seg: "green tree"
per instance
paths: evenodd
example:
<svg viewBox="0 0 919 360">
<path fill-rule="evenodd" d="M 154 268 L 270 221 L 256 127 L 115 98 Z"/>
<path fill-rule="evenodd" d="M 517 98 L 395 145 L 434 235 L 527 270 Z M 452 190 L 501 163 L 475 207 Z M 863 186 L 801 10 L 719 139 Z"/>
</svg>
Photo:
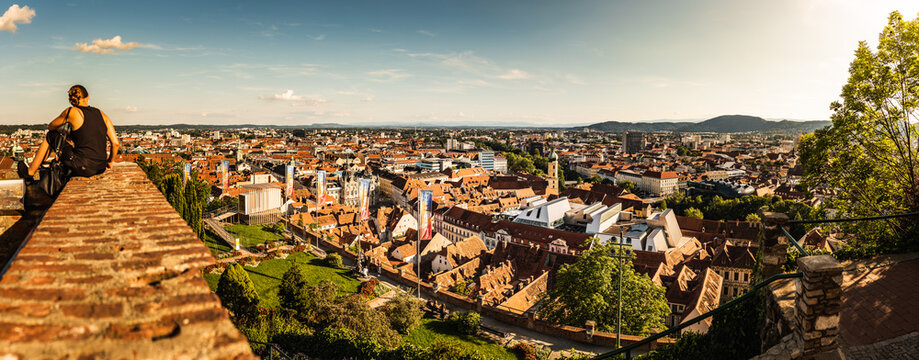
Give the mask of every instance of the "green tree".
<svg viewBox="0 0 919 360">
<path fill-rule="evenodd" d="M 751 222 L 760 222 L 761 220 L 760 216 L 756 214 L 752 213 L 748 214 L 747 214 L 744 220 L 744 221 Z"/>
<path fill-rule="evenodd" d="M 862 217 L 919 211 L 919 130 L 916 122 L 919 116 L 919 19 L 905 21 L 899 12 L 894 12 L 889 15 L 888 24 L 881 33 L 877 50 L 873 52 L 864 40 L 859 43 L 849 70 L 850 76 L 841 93 L 841 101 L 831 103 L 832 125 L 811 135 L 802 136 L 800 143 L 801 160 L 806 170 L 803 182 L 811 189 L 821 185 L 838 190 L 835 200 L 828 201 L 828 205 L 837 209 L 840 217 Z M 854 256 L 866 256 L 881 252 L 912 251 L 919 248 L 919 222 L 914 217 L 875 221 L 863 221 L 839 224 L 845 231 L 857 234 L 857 240 L 849 242 L 849 252 Z"/>
<path fill-rule="evenodd" d="M 295 313 L 303 312 L 308 306 L 308 299 L 307 294 L 308 286 L 305 278 L 299 265 L 294 262 L 284 274 L 278 290 L 278 296 L 281 307 L 289 310 Z"/>
<path fill-rule="evenodd" d="M 464 334 L 476 334 L 479 328 L 481 321 L 481 315 L 474 311 L 466 311 L 464 312 L 454 312 L 450 314 L 450 320 L 459 331 Z"/>
<path fill-rule="evenodd" d="M 323 279 L 317 284 L 308 288 L 306 297 L 307 299 L 307 305 L 301 314 L 301 318 L 308 319 L 308 323 L 316 327 L 322 328 L 327 326 L 338 317 L 342 310 L 340 298 L 341 286 L 328 279 Z"/>
<path fill-rule="evenodd" d="M 204 239 L 205 229 L 201 219 L 210 193 L 210 185 L 198 179 L 197 174 L 193 171 L 188 181 L 183 184 L 182 176 L 179 164 L 160 165 L 146 162 L 144 158 L 138 158 L 137 163 L 152 182 L 166 198 L 169 203 L 184 220 L 200 239 Z"/>
<path fill-rule="evenodd" d="M 620 181 L 619 183 L 618 181 L 618 186 L 622 188 L 631 193 L 634 193 L 636 186 L 637 185 L 633 182 L 629 181 Z"/>
<path fill-rule="evenodd" d="M 340 255 L 336 253 L 331 253 L 326 256 L 325 260 L 328 266 L 335 268 L 341 268 L 345 265 L 343 265 L 343 261 Z"/>
<path fill-rule="evenodd" d="M 391 326 L 390 319 L 381 311 L 371 308 L 360 296 L 350 296 L 340 300 L 341 311 L 337 312 L 338 316 L 331 322 L 330 327 L 345 329 L 351 332 L 356 336 L 366 336 L 375 340 L 385 347 L 389 348 L 393 348 L 399 345 L 401 338 L 397 332 Z"/>
<path fill-rule="evenodd" d="M 454 293 L 465 296 L 469 296 L 471 294 L 471 290 L 469 282 L 464 278 L 461 278 L 455 282 L 452 289 Z"/>
<path fill-rule="evenodd" d="M 702 211 L 693 207 L 689 207 L 691 208 L 687 208 L 684 212 L 685 216 L 698 219 L 703 219 L 704 217 Z"/>
<path fill-rule="evenodd" d="M 668 208 L 667 205 L 668 205 L 666 199 L 665 199 L 661 201 L 660 205 L 660 209 L 662 210 L 666 210 Z"/>
<path fill-rule="evenodd" d="M 272 226 L 272 230 L 276 233 L 281 234 L 285 232 L 286 228 L 285 224 L 283 222 L 279 221 Z"/>
<path fill-rule="evenodd" d="M 622 332 L 639 335 L 649 333 L 652 328 L 663 329 L 663 318 L 670 313 L 663 287 L 654 283 L 647 275 L 638 274 L 634 269 L 631 259 L 621 261 L 612 255 L 621 248 L 617 246 L 604 245 L 594 242 L 592 247 L 584 252 L 573 264 L 562 265 L 556 276 L 556 286 L 548 292 L 546 304 L 540 311 L 542 317 L 555 322 L 577 326 L 583 326 L 589 320 L 595 321 L 598 327 L 605 329 L 615 329 L 617 322 L 617 309 L 619 305 L 618 284 L 618 274 L 622 274 Z"/>
<path fill-rule="evenodd" d="M 392 328 L 401 333 L 406 334 L 413 328 L 418 325 L 423 314 L 421 301 L 406 293 L 402 293 L 389 301 L 385 306 L 384 311 L 389 318 Z"/>
<path fill-rule="evenodd" d="M 227 268 L 222 275 L 219 280 L 216 293 L 221 300 L 224 306 L 232 312 L 238 318 L 246 320 L 250 320 L 256 317 L 258 313 L 259 298 L 253 283 L 242 266 L 234 263 Z"/>
<path fill-rule="evenodd" d="M 469 349 L 465 348 L 462 344 L 454 340 L 438 340 L 426 350 L 424 356 L 418 358 L 422 358 L 432 360 L 450 360 L 459 359 L 457 360 L 477 359 L 481 357 L 471 353 Z"/>
</svg>

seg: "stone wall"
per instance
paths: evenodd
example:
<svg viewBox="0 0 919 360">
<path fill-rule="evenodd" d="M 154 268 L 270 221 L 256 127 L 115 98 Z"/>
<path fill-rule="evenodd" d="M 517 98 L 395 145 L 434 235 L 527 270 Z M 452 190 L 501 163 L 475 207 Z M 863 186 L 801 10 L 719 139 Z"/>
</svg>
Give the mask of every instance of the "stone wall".
<svg viewBox="0 0 919 360">
<path fill-rule="evenodd" d="M 840 358 L 841 354 L 837 341 L 842 289 L 842 266 L 830 255 L 806 256 L 798 259 L 798 267 L 804 276 L 794 281 L 775 281 L 766 296 L 765 319 L 766 326 L 763 330 L 763 344 L 766 349 L 755 359 L 791 359 Z"/>
<path fill-rule="evenodd" d="M 835 351 L 838 347 L 837 339 L 842 290 L 841 286 L 843 281 L 842 272 L 843 267 L 830 254 L 798 258 L 798 269 L 804 273 L 804 277 L 800 279 L 797 289 L 795 316 L 796 322 L 795 332 L 803 342 L 803 356 L 808 357 L 819 353 Z"/>
<path fill-rule="evenodd" d="M 91 358 L 158 359 L 254 359 L 246 338 L 232 325 L 227 313 L 200 274 L 200 268 L 215 263 L 212 255 L 135 163 L 119 163 L 105 173 L 88 179 L 73 178 L 46 213 L 0 280 L 0 359 L 46 358 L 63 359 Z"/>
</svg>

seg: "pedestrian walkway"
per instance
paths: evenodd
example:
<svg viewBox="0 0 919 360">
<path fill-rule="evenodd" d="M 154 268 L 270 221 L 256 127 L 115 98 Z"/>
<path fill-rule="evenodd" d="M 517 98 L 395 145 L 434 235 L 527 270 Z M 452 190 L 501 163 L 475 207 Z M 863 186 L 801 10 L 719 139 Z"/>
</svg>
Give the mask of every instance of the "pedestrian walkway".
<svg viewBox="0 0 919 360">
<path fill-rule="evenodd" d="M 841 348 L 853 358 L 916 358 L 919 351 L 919 288 L 915 283 L 919 273 L 919 253 L 912 253 L 881 257 L 877 259 L 853 261 L 843 264 L 847 267 L 843 277 L 842 298 L 839 325 Z"/>
<path fill-rule="evenodd" d="M 249 252 L 246 248 L 242 248 L 239 250 L 240 254 L 236 256 L 217 260 L 217 263 L 222 263 L 235 262 L 243 258 L 255 257 L 259 257 L 268 253 L 280 250 L 290 250 L 294 248 L 294 246 L 288 245 L 284 245 L 276 248 L 269 249 L 263 252 L 255 253 Z"/>
<path fill-rule="evenodd" d="M 207 226 L 231 248 L 235 248 L 235 238 L 221 226 L 219 222 L 214 218 L 208 218 L 203 220 L 206 226 Z"/>
<path fill-rule="evenodd" d="M 899 337 L 878 342 L 874 344 L 850 347 L 844 351 L 848 359 L 876 360 L 889 359 L 914 359 L 919 360 L 919 330 Z"/>
<path fill-rule="evenodd" d="M 368 304 L 370 307 L 375 309 L 383 306 L 391 300 L 398 295 L 399 291 L 398 289 L 390 287 L 390 291 L 387 292 L 380 296 L 375 298 L 368 302 Z"/>
</svg>

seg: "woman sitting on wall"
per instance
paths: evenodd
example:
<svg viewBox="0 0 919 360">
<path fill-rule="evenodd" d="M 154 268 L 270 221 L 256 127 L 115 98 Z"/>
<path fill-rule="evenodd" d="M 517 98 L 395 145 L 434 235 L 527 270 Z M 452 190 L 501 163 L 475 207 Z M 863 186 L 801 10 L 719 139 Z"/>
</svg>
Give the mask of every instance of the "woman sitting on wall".
<svg viewBox="0 0 919 360">
<path fill-rule="evenodd" d="M 68 92 L 69 101 L 72 106 L 66 109 L 48 125 L 48 131 L 45 138 L 35 155 L 30 165 L 26 167 L 24 163 L 20 162 L 17 170 L 20 177 L 25 178 L 32 178 L 51 153 L 55 153 L 62 165 L 69 170 L 69 176 L 76 176 L 87 177 L 103 173 L 106 169 L 111 167 L 120 145 L 113 126 L 108 116 L 99 109 L 88 105 L 89 94 L 85 87 L 78 85 L 73 85 Z M 106 154 L 107 141 L 111 143 L 111 154 Z"/>
</svg>

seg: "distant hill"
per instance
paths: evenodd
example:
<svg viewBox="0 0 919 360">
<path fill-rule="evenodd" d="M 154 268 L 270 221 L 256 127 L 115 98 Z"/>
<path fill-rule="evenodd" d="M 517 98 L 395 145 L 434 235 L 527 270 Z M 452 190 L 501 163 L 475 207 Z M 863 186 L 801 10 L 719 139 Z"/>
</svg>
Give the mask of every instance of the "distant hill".
<svg viewBox="0 0 919 360">
<path fill-rule="evenodd" d="M 609 121 L 586 126 L 592 130 L 612 132 L 633 131 L 643 131 L 648 132 L 661 131 L 684 132 L 706 132 L 725 133 L 748 132 L 810 132 L 830 125 L 830 121 L 792 121 L 788 120 L 774 121 L 769 121 L 759 117 L 743 115 L 724 115 L 700 122 L 623 122 Z"/>
</svg>

